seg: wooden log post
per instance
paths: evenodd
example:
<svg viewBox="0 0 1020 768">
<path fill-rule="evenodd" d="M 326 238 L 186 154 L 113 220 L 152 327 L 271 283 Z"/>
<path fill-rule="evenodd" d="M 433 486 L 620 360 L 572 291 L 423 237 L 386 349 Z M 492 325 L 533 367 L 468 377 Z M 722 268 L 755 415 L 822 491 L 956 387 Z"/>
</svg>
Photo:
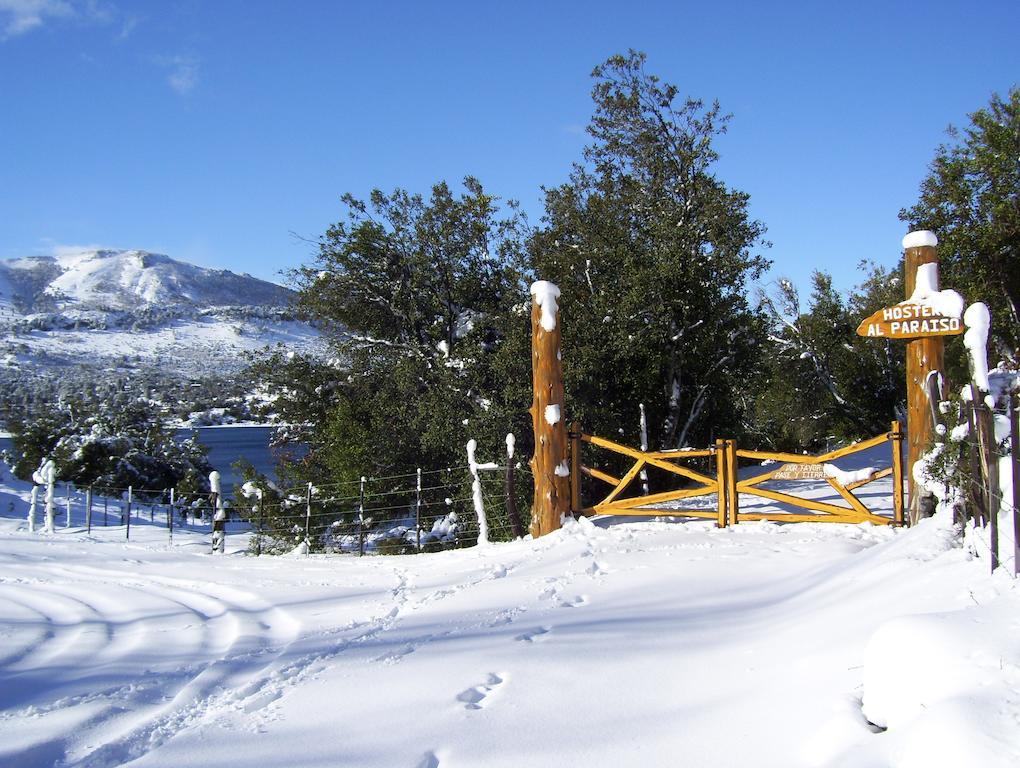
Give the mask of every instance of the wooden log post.
<svg viewBox="0 0 1020 768">
<path fill-rule="evenodd" d="M 581 447 L 582 443 L 581 436 L 581 425 L 577 422 L 573 422 L 568 432 L 569 444 L 570 466 L 570 509 L 572 513 L 579 513 L 583 508 L 583 503 L 581 497 Z"/>
<path fill-rule="evenodd" d="M 639 404 L 640 420 L 639 424 L 640 432 L 641 448 L 642 452 L 648 452 L 648 442 L 647 419 L 644 402 Z M 640 472 L 639 476 L 641 483 L 642 495 L 646 496 L 649 495 L 649 486 L 647 468 L 643 467 Z"/>
<path fill-rule="evenodd" d="M 531 285 L 532 305 L 532 335 L 533 401 L 531 411 L 535 441 L 534 453 L 531 463 L 534 480 L 531 532 L 534 537 L 542 536 L 560 528 L 562 519 L 570 510 L 569 470 L 566 429 L 564 422 L 564 392 L 560 351 L 560 332 L 557 300 L 560 294 L 559 288 L 548 281 L 537 281 Z"/>
<path fill-rule="evenodd" d="M 893 525 L 902 526 L 904 522 L 903 475 L 903 456 L 902 451 L 903 435 L 900 423 L 897 419 L 891 423 L 890 441 L 892 457 L 893 499 Z"/>
<path fill-rule="evenodd" d="M 737 449 L 735 440 L 730 439 L 725 441 L 727 454 L 726 460 L 727 470 L 727 494 L 729 509 L 729 524 L 734 525 L 739 524 L 739 495 L 737 486 L 738 478 L 738 474 Z"/>
<path fill-rule="evenodd" d="M 933 439 L 934 428 L 928 413 L 929 409 L 925 383 L 930 372 L 943 370 L 944 348 L 943 338 L 936 336 L 911 339 L 907 344 L 906 364 L 908 423 L 907 475 L 909 488 L 909 520 L 912 525 L 934 512 L 934 499 L 915 483 L 913 476 L 913 467 Z M 933 233 L 926 231 L 914 231 L 903 237 L 904 262 L 905 298 L 910 299 L 916 288 L 918 268 L 930 264 L 934 265 L 933 288 L 938 289 L 938 272 L 937 239 Z"/>
<path fill-rule="evenodd" d="M 728 481 L 727 460 L 728 451 L 726 441 L 718 438 L 715 442 L 715 456 L 717 479 L 717 528 L 725 528 L 727 524 L 728 490 L 729 485 Z"/>
</svg>

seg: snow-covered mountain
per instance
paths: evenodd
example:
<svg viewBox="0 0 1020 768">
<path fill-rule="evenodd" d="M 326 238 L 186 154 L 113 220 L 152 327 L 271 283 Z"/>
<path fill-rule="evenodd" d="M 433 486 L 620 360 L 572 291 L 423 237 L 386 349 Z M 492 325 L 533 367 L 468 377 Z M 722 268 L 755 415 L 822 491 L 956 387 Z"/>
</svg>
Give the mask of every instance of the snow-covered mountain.
<svg viewBox="0 0 1020 768">
<path fill-rule="evenodd" d="M 166 307 L 181 306 L 209 307 L 216 306 L 287 306 L 292 293 L 284 287 L 246 275 L 240 275 L 224 270 L 207 269 L 172 259 L 168 256 L 140 250 L 83 250 L 51 256 L 36 256 L 0 262 L 0 303 L 22 314 L 59 310 L 127 310 L 145 306 Z"/>
<path fill-rule="evenodd" d="M 83 363 L 108 365 L 111 360 L 141 364 L 153 362 L 185 372 L 233 372 L 244 364 L 243 353 L 278 344 L 299 352 L 309 351 L 318 344 L 318 332 L 296 319 L 290 307 L 294 293 L 284 287 L 248 275 L 203 268 L 144 250 L 90 249 L 0 261 L 0 365 L 56 367 Z"/>
</svg>

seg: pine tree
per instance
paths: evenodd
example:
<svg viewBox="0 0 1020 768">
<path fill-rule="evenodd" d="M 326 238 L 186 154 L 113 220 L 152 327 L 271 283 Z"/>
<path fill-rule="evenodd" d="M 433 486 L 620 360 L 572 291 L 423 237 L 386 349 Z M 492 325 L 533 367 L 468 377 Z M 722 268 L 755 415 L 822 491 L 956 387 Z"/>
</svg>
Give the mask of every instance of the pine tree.
<svg viewBox="0 0 1020 768">
<path fill-rule="evenodd" d="M 764 327 L 763 318 L 746 302 L 746 286 L 766 269 L 768 261 L 753 251 L 763 243 L 764 225 L 748 217 L 748 195 L 728 187 L 713 174 L 717 155 L 711 142 L 725 130 L 727 119 L 718 105 L 678 97 L 678 88 L 645 72 L 645 55 L 632 51 L 626 56 L 614 56 L 594 70 L 594 115 L 588 128 L 592 141 L 567 183 L 546 191 L 546 227 L 532 239 L 532 257 L 536 274 L 560 285 L 566 385 L 571 418 L 581 418 L 587 430 L 619 430 L 636 439 L 639 403 L 646 403 L 653 442 L 664 448 L 705 444 L 714 434 L 734 434 L 740 429 L 745 383 L 757 364 Z"/>
<path fill-rule="evenodd" d="M 970 115 L 970 124 L 961 131 L 950 127 L 949 134 L 954 141 L 940 146 L 921 186 L 918 202 L 912 207 L 901 211 L 899 217 L 913 229 L 931 229 L 938 235 L 942 285 L 960 291 L 968 302 L 984 301 L 992 312 L 991 341 L 999 355 L 1015 364 L 1020 363 L 1020 88 L 1013 87 L 1005 98 L 994 94 L 988 106 Z"/>
</svg>

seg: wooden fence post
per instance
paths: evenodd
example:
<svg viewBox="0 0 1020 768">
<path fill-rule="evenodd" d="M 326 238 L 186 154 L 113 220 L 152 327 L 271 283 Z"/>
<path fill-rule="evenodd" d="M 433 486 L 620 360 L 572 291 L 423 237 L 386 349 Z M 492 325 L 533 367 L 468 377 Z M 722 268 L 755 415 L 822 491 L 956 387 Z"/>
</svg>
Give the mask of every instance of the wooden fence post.
<svg viewBox="0 0 1020 768">
<path fill-rule="evenodd" d="M 211 511 L 211 549 L 213 553 L 225 551 L 225 516 L 221 517 L 222 502 L 221 483 L 221 476 L 218 471 L 214 470 L 209 474 Z"/>
<path fill-rule="evenodd" d="M 523 538 L 524 530 L 516 504 L 516 488 L 514 458 L 515 450 L 515 436 L 509 432 L 506 437 L 507 460 L 505 486 L 506 502 L 507 513 L 509 518 L 514 539 Z"/>
<path fill-rule="evenodd" d="M 306 489 L 306 514 L 304 536 L 304 541 L 306 552 L 310 552 L 310 524 L 312 512 L 312 496 L 313 484 L 308 481 Z"/>
<path fill-rule="evenodd" d="M 56 472 L 55 465 L 52 460 L 48 460 L 44 466 L 42 472 L 44 481 L 46 485 L 45 504 L 45 531 L 50 534 L 54 534 L 55 518 L 54 501 L 55 493 Z"/>
<path fill-rule="evenodd" d="M 974 422 L 976 426 L 977 466 L 981 483 L 982 507 L 985 517 L 982 522 L 990 525 L 990 554 L 991 570 L 994 572 L 998 565 L 998 515 L 1001 504 L 1001 495 L 999 485 L 997 445 L 994 434 L 994 416 L 985 401 L 986 391 L 973 383 L 971 389 Z"/>
<path fill-rule="evenodd" d="M 532 335 L 533 403 L 530 411 L 532 418 L 535 440 L 534 455 L 531 461 L 535 485 L 532 511 L 531 534 L 537 538 L 560 528 L 563 516 L 570 510 L 569 466 L 567 455 L 567 439 L 564 421 L 564 394 L 560 348 L 559 312 L 557 302 L 560 292 L 558 287 L 546 281 L 537 281 L 531 285 L 532 305 Z"/>
<path fill-rule="evenodd" d="M 578 513 L 583 507 L 580 482 L 581 476 L 581 430 L 579 422 L 572 422 L 568 431 L 570 463 L 570 476 L 569 480 L 570 496 L 570 503 L 569 508 L 572 513 Z"/>
<path fill-rule="evenodd" d="M 1014 576 L 1020 576 L 1020 392 L 1010 397 L 1011 437 L 1012 496 L 1012 509 L 1014 556 Z"/>
<path fill-rule="evenodd" d="M 736 450 L 736 441 L 731 439 L 726 441 L 727 449 L 727 493 L 729 508 L 729 518 L 730 524 L 735 525 L 739 523 L 739 496 L 737 486 L 738 477 L 737 472 L 738 466 Z"/>
<path fill-rule="evenodd" d="M 421 554 L 421 502 L 422 480 L 422 471 L 420 467 L 416 469 L 416 486 L 415 507 L 416 529 L 416 551 Z M 511 470 L 508 462 L 508 472 Z"/>
<path fill-rule="evenodd" d="M 944 345 L 942 337 L 933 336 L 912 339 L 907 343 L 906 356 L 906 365 L 908 420 L 908 444 L 907 473 L 909 488 L 909 518 L 911 524 L 916 524 L 921 517 L 930 516 L 935 508 L 931 498 L 922 503 L 923 489 L 914 482 L 913 468 L 933 438 L 934 430 L 929 418 L 925 382 L 930 372 L 943 370 Z M 918 268 L 930 264 L 934 273 L 931 288 L 939 288 L 938 271 L 937 239 L 933 233 L 925 231 L 910 232 L 903 238 L 904 262 L 905 298 L 909 299 L 913 295 L 917 280 Z"/>
<path fill-rule="evenodd" d="M 39 485 L 33 484 L 27 522 L 29 532 L 35 532 L 35 527 L 36 515 L 38 499 Z"/>
<path fill-rule="evenodd" d="M 903 434 L 900 422 L 896 420 L 891 423 L 890 441 L 892 454 L 893 484 L 893 524 L 901 527 L 904 523 L 903 471 L 903 461 L 902 450 Z"/>
<path fill-rule="evenodd" d="M 364 555 L 365 548 L 364 513 L 365 485 L 366 481 L 366 477 L 362 476 L 360 480 L 358 519 L 359 557 Z"/>
<path fill-rule="evenodd" d="M 91 484 L 86 490 L 86 497 L 85 504 L 86 508 L 85 513 L 87 533 L 91 533 L 92 505 L 92 500 L 93 490 Z"/>
<path fill-rule="evenodd" d="M 127 525 L 130 526 L 130 519 L 132 510 L 133 500 L 133 486 L 129 486 L 127 493 L 127 511 L 126 515 L 127 521 Z M 124 513 L 122 507 L 122 516 Z"/>
<path fill-rule="evenodd" d="M 726 440 L 716 439 L 715 444 L 715 450 L 717 481 L 717 528 L 725 528 L 727 524 L 727 499 L 728 493 L 727 464 L 727 455 Z"/>
<path fill-rule="evenodd" d="M 641 449 L 643 453 L 648 451 L 647 420 L 644 402 L 639 404 L 640 422 L 639 424 L 640 430 Z M 642 488 L 642 495 L 649 496 L 649 489 L 647 467 L 642 467 L 639 476 Z"/>
</svg>

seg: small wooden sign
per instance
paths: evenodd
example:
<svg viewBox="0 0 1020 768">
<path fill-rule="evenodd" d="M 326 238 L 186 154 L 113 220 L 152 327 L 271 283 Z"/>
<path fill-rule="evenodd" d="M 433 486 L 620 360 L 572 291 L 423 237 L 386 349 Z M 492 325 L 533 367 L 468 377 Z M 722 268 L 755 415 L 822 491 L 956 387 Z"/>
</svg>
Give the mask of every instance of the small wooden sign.
<svg viewBox="0 0 1020 768">
<path fill-rule="evenodd" d="M 781 466 L 773 475 L 771 479 L 776 480 L 824 480 L 825 478 L 823 467 L 821 464 L 808 464 L 788 463 Z"/>
<path fill-rule="evenodd" d="M 903 339 L 956 335 L 963 333 L 962 323 L 959 318 L 938 315 L 932 306 L 904 303 L 881 309 L 863 320 L 857 329 L 857 334 L 865 337 Z"/>
</svg>

